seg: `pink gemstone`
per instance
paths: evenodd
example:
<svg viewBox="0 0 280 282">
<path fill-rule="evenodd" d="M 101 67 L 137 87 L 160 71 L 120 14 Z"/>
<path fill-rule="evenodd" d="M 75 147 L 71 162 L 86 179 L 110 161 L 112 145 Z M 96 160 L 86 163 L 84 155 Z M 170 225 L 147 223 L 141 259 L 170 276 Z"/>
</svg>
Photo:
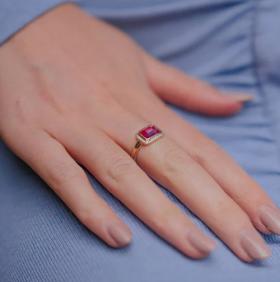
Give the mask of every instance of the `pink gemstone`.
<svg viewBox="0 0 280 282">
<path fill-rule="evenodd" d="M 143 136 L 145 138 L 149 138 L 157 134 L 161 133 L 161 131 L 153 125 L 149 125 L 151 126 L 148 126 L 140 131 L 139 134 Z"/>
</svg>

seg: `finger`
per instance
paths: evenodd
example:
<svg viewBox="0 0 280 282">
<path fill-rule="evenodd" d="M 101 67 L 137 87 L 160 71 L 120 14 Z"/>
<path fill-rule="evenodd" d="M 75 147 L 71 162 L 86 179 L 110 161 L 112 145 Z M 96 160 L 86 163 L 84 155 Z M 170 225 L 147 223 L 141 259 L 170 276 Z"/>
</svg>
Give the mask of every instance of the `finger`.
<svg viewBox="0 0 280 282">
<path fill-rule="evenodd" d="M 230 94 L 230 93 L 225 94 L 213 87 L 202 81 L 195 79 L 172 67 L 164 64 L 146 55 L 145 59 L 149 82 L 151 87 L 163 100 L 194 112 L 214 116 L 226 116 L 234 114 L 241 110 L 243 103 L 252 100 L 252 95 L 235 93 Z"/>
<path fill-rule="evenodd" d="M 178 197 L 184 203 L 212 229 L 240 258 L 246 261 L 266 258 L 270 253 L 268 248 L 261 237 L 256 231 L 247 215 L 223 190 L 203 168 L 197 163 L 180 147 L 166 136 L 150 146 L 145 146 L 141 151 L 138 158 L 138 162 L 143 169 L 150 175 Z M 135 129 L 143 127 L 145 123 L 140 123 L 132 116 L 127 114 L 123 116 L 119 115 L 118 123 L 126 125 L 123 127 L 119 127 L 112 121 L 111 127 L 107 129 L 113 139 L 128 151 L 132 149 Z"/>
<path fill-rule="evenodd" d="M 280 210 L 272 200 L 256 181 L 247 174 L 222 148 L 205 136 L 195 128 L 166 107 L 159 103 L 157 105 L 158 111 L 152 111 L 156 105 L 149 105 L 148 102 L 145 106 L 147 115 L 169 133 L 172 138 L 199 163 L 200 163 L 232 199 L 247 213 L 257 229 L 264 233 L 273 233 L 280 234 Z"/>
<path fill-rule="evenodd" d="M 94 129 L 90 126 L 85 130 L 72 125 L 70 129 L 62 131 L 60 130 L 54 134 L 66 144 L 67 149 L 75 159 L 89 169 L 89 170 L 111 193 L 123 203 L 137 216 L 153 230 L 159 235 L 188 256 L 195 258 L 201 258 L 207 256 L 214 247 L 214 243 L 209 239 L 186 217 L 182 211 L 165 196 L 151 180 L 122 149 L 103 133 Z"/>
<path fill-rule="evenodd" d="M 256 228 L 263 233 L 271 233 L 280 234 L 280 210 L 272 200 L 256 181 L 247 174 L 231 157 L 214 143 L 207 140 L 201 140 L 204 148 L 201 150 L 193 150 L 192 154 L 197 160 L 216 180 L 223 187 L 224 191 L 236 201 L 250 217 Z M 223 166 L 223 172 L 218 168 Z M 216 161 L 213 163 L 213 158 Z"/>
<path fill-rule="evenodd" d="M 17 155 L 25 161 L 53 190 L 64 202 L 84 225 L 108 244 L 113 247 L 122 247 L 128 244 L 131 240 L 131 233 L 127 226 L 118 218 L 108 206 L 94 191 L 86 175 L 82 169 L 69 155 L 62 145 L 45 132 L 33 129 L 26 130 L 22 129 L 17 130 L 17 134 L 20 134 L 21 138 L 20 142 L 16 141 L 17 137 L 13 134 L 5 137 L 7 143 Z"/>
</svg>

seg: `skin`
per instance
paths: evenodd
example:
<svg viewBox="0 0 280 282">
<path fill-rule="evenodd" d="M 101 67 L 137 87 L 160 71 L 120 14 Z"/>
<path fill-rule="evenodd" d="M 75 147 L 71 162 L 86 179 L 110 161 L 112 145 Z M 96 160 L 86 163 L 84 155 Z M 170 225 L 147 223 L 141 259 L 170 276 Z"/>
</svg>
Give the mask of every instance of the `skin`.
<svg viewBox="0 0 280 282">
<path fill-rule="evenodd" d="M 278 208 L 255 181 L 251 178 L 216 144 L 169 109 L 163 101 L 179 105 L 190 111 L 209 115 L 224 116 L 234 114 L 241 110 L 243 102 L 250 97 L 239 95 L 225 94 L 210 86 L 160 62 L 146 53 L 128 36 L 115 28 L 82 12 L 78 7 L 69 4 L 60 6 L 36 20 L 18 33 L 0 48 L 0 134 L 5 143 L 41 177 L 65 203 L 85 226 L 112 247 L 123 247 L 131 241 L 131 231 L 95 192 L 81 166 L 85 167 L 116 197 L 156 233 L 187 256 L 198 259 L 207 256 L 215 247 L 213 240 L 209 238 L 172 202 L 158 188 L 151 178 L 158 181 L 174 194 L 217 234 L 220 239 L 240 258 L 246 262 L 261 258 L 244 248 L 242 237 L 245 233 L 264 249 L 268 248 L 257 231 L 268 233 L 272 232 L 262 222 L 259 212 L 261 207 L 268 206 L 278 212 Z M 135 143 L 135 133 L 151 122 L 163 130 L 165 136 L 156 143 L 141 149 L 136 163 L 129 155 Z"/>
</svg>

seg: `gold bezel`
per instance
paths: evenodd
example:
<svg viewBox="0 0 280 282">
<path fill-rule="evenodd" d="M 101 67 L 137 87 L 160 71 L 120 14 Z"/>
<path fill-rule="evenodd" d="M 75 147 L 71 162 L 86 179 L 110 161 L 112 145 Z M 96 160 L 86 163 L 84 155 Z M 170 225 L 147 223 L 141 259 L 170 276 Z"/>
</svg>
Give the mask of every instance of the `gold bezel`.
<svg viewBox="0 0 280 282">
<path fill-rule="evenodd" d="M 163 133 L 161 132 L 159 133 L 158 133 L 154 135 L 149 138 L 146 138 L 138 133 L 136 136 L 137 140 L 139 140 L 142 144 L 147 145 L 151 144 L 152 143 L 157 140 L 163 136 Z"/>
</svg>

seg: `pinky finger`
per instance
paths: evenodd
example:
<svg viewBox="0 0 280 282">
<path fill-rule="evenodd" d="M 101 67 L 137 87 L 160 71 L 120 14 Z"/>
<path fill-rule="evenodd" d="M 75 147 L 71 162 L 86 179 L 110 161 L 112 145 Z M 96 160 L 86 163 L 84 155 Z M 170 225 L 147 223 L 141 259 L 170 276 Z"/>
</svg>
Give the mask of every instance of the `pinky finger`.
<svg viewBox="0 0 280 282">
<path fill-rule="evenodd" d="M 180 71 L 172 67 L 162 63 L 149 56 L 145 55 L 145 60 L 147 67 L 148 79 L 151 87 L 158 96 L 167 102 L 184 108 L 190 111 L 211 116 L 228 116 L 236 113 L 241 110 L 243 103 L 252 100 L 252 96 L 247 94 L 237 93 L 224 93 L 202 81 L 191 77 Z"/>
<path fill-rule="evenodd" d="M 4 138 L 8 146 L 36 172 L 53 190 L 72 211 L 75 215 L 86 227 L 112 247 L 122 247 L 130 243 L 131 239 L 131 233 L 127 226 L 122 222 L 106 203 L 103 199 L 98 196 L 91 185 L 84 171 L 72 158 L 61 144 L 47 133 L 43 131 L 33 129 L 21 133 L 22 138 L 20 142 L 14 140 L 17 138 Z"/>
</svg>

